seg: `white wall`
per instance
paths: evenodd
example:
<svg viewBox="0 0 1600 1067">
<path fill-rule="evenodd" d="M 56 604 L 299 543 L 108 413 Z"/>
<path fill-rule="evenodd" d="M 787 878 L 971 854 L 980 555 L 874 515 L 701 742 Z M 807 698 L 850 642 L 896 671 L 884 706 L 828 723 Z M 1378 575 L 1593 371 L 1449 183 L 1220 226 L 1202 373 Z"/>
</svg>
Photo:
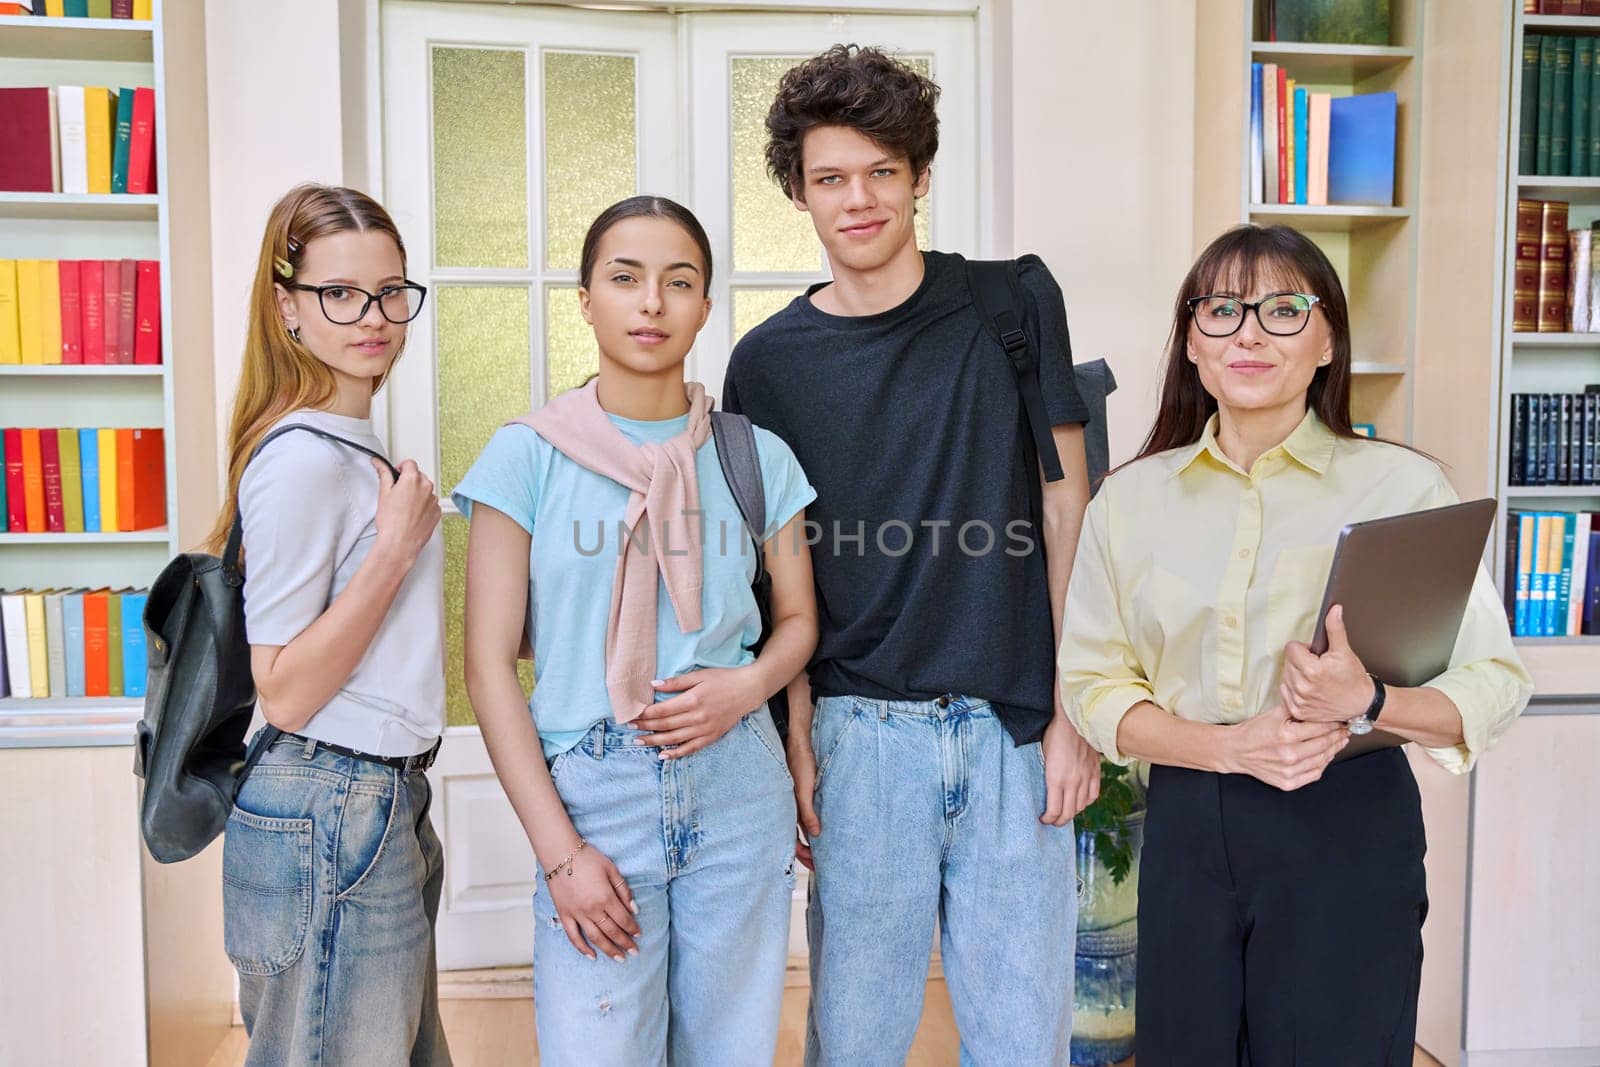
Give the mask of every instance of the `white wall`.
<svg viewBox="0 0 1600 1067">
<path fill-rule="evenodd" d="M 1192 187 L 1195 12 L 1192 0 L 1120 0 L 1108 4 L 1083 0 L 1012 0 L 1013 245 L 1017 252 L 1039 252 L 1064 290 L 1076 361 L 1107 358 L 1120 384 L 1107 413 L 1113 463 L 1131 457 L 1149 427 L 1155 408 L 1157 373 L 1170 323 L 1170 307 L 1192 258 Z"/>
</svg>

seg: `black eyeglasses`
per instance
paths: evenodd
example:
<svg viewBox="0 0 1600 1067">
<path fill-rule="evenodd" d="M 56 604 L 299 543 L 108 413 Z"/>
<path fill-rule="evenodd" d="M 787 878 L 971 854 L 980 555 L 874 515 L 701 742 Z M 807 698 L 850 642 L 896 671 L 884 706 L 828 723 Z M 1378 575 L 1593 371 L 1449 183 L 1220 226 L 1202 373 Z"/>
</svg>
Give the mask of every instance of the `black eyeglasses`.
<svg viewBox="0 0 1600 1067">
<path fill-rule="evenodd" d="M 301 283 L 283 282 L 286 288 L 317 293 L 321 309 L 325 317 L 334 324 L 349 325 L 361 321 L 375 301 L 378 305 L 381 313 L 390 323 L 401 324 L 409 322 L 420 313 L 427 291 L 424 286 L 409 282 L 395 286 L 387 286 L 375 294 L 355 286 L 340 284 L 310 285 Z"/>
<path fill-rule="evenodd" d="M 1249 303 L 1236 298 L 1218 294 L 1200 296 L 1189 299 L 1187 304 L 1201 333 L 1211 337 L 1229 337 L 1242 327 L 1246 314 L 1253 311 L 1264 331 L 1275 336 L 1293 336 L 1303 331 L 1310 320 L 1312 308 L 1321 301 L 1319 297 L 1302 293 L 1287 292 L 1268 295 L 1258 302 Z"/>
</svg>

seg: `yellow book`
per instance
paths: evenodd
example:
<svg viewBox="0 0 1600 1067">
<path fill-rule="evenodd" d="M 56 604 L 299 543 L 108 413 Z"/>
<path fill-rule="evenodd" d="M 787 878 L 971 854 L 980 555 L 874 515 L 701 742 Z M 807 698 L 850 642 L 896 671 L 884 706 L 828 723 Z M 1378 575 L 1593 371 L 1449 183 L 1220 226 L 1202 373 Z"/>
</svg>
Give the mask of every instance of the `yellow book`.
<svg viewBox="0 0 1600 1067">
<path fill-rule="evenodd" d="M 55 431 L 58 437 L 65 533 L 84 533 L 81 463 L 78 431 L 74 428 L 61 428 Z"/>
<path fill-rule="evenodd" d="M 47 17 L 60 18 L 66 17 L 64 7 L 65 0 L 45 0 L 45 13 Z M 34 7 L 37 12 L 37 0 Z"/>
<path fill-rule="evenodd" d="M 113 140 L 116 123 L 117 96 L 107 87 L 84 87 L 85 130 L 87 169 L 87 186 L 89 194 L 109 194 L 111 190 L 111 175 Z"/>
<path fill-rule="evenodd" d="M 132 16 L 134 20 L 152 20 L 153 16 L 153 7 L 152 0 L 134 0 L 133 5 L 133 14 Z"/>
<path fill-rule="evenodd" d="M 59 260 L 39 260 L 40 320 L 40 342 L 44 365 L 58 365 L 62 363 L 62 337 L 59 274 Z"/>
<path fill-rule="evenodd" d="M 49 677 L 48 648 L 45 621 L 44 598 L 43 593 L 29 593 L 24 596 L 31 694 L 35 698 L 49 698 Z"/>
<path fill-rule="evenodd" d="M 21 363 L 20 332 L 16 288 L 17 287 L 16 260 L 0 259 L 0 364 L 17 364 Z"/>
<path fill-rule="evenodd" d="M 40 280 L 41 266 L 39 260 L 16 260 L 20 362 L 24 364 L 44 364 L 42 329 Z"/>
<path fill-rule="evenodd" d="M 118 472 L 116 438 L 118 432 L 114 429 L 102 428 L 98 430 L 101 532 L 120 532 L 123 528 L 118 521 Z"/>
</svg>

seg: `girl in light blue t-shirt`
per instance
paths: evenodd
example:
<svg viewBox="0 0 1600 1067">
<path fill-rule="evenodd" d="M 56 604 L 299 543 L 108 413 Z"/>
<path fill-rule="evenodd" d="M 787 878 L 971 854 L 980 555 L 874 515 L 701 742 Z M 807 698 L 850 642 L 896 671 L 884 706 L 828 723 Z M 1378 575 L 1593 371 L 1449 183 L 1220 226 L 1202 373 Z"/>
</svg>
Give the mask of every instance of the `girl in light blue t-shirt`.
<svg viewBox="0 0 1600 1067">
<path fill-rule="evenodd" d="M 816 496 L 790 450 L 774 434 L 754 430 L 766 506 L 760 552 L 772 579 L 772 630 L 756 655 L 763 629 L 753 589 L 757 550 L 722 470 L 704 389 L 684 379 L 684 361 L 709 312 L 712 257 L 704 230 L 689 211 L 664 197 L 636 197 L 611 206 L 591 225 L 583 246 L 578 299 L 600 347 L 598 377 L 498 431 L 452 495 L 471 523 L 466 598 L 467 687 L 494 766 L 536 853 L 546 886 L 535 897 L 535 998 L 540 1054 L 549 1062 L 723 1064 L 772 1062 L 787 952 L 795 831 L 793 786 L 766 701 L 798 676 L 816 645 L 817 619 L 803 510 Z M 538 685 L 526 706 L 515 669 L 526 640 Z"/>
</svg>

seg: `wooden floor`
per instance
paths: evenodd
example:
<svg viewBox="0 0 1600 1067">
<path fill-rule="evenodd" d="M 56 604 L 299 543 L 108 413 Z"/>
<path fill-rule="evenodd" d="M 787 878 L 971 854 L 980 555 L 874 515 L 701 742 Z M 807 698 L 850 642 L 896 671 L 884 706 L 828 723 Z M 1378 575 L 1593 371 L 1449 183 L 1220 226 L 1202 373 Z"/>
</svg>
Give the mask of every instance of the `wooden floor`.
<svg viewBox="0 0 1600 1067">
<path fill-rule="evenodd" d="M 528 999 L 442 999 L 441 1010 L 456 1067 L 508 1067 L 538 1064 L 532 1002 Z M 943 980 L 933 979 L 928 984 L 924 1015 L 906 1063 L 910 1067 L 945 1067 L 958 1063 L 957 1033 Z M 775 1067 L 801 1065 L 808 991 L 803 987 L 786 988 Z M 242 1027 L 235 1027 L 207 1067 L 236 1067 L 244 1063 L 247 1041 Z M 1415 1061 L 1416 1067 L 1439 1067 L 1435 1060 L 1418 1050 Z M 1133 1067 L 1132 1059 L 1120 1067 Z"/>
</svg>

